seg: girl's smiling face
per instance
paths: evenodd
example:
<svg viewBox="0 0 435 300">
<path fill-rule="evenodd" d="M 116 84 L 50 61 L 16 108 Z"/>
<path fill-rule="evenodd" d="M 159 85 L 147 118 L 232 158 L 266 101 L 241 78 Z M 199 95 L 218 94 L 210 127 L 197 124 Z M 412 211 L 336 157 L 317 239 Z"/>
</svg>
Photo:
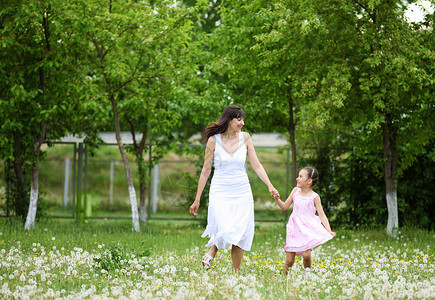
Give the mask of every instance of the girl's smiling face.
<svg viewBox="0 0 435 300">
<path fill-rule="evenodd" d="M 299 172 L 299 175 L 296 180 L 297 182 L 297 187 L 302 188 L 310 187 L 311 185 L 311 179 L 308 178 L 308 174 L 307 170 L 303 169 Z"/>
</svg>

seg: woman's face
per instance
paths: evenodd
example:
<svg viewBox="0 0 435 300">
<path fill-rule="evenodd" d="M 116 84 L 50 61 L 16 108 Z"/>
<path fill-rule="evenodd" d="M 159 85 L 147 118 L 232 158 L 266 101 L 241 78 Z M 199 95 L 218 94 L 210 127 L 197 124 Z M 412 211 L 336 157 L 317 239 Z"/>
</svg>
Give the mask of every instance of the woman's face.
<svg viewBox="0 0 435 300">
<path fill-rule="evenodd" d="M 232 131 L 240 132 L 242 128 L 244 125 L 244 118 L 242 117 L 238 118 L 233 118 L 229 123 L 228 127 L 231 128 Z"/>
</svg>

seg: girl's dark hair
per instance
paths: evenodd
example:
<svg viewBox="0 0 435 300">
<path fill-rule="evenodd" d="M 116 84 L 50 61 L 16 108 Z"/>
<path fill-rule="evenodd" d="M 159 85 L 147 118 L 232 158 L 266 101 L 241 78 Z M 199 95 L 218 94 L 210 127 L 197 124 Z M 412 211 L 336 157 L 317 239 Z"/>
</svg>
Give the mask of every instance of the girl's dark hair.
<svg viewBox="0 0 435 300">
<path fill-rule="evenodd" d="M 206 127 L 205 132 L 206 140 L 207 140 L 212 136 L 218 133 L 222 133 L 226 131 L 228 127 L 229 122 L 233 119 L 236 118 L 244 118 L 245 115 L 243 110 L 239 107 L 234 105 L 230 105 L 226 107 L 217 121 L 211 123 Z"/>
<path fill-rule="evenodd" d="M 312 179 L 312 188 L 319 180 L 319 175 L 318 170 L 312 167 L 307 166 L 307 167 L 302 168 L 307 171 L 309 180 L 310 179 Z"/>
</svg>

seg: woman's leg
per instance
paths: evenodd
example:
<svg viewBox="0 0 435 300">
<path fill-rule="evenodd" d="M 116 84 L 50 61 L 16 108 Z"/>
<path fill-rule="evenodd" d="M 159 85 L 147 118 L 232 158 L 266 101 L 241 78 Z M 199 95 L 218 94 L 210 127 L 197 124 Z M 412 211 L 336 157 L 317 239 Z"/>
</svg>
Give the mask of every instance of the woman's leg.
<svg viewBox="0 0 435 300">
<path fill-rule="evenodd" d="M 312 249 L 310 249 L 302 252 L 303 260 L 303 264 L 305 269 L 307 268 L 311 268 L 311 253 Z"/>
<path fill-rule="evenodd" d="M 233 264 L 233 267 L 235 271 L 238 271 L 240 267 L 242 258 L 243 258 L 244 250 L 239 247 L 235 245 L 232 245 L 231 256 Z"/>
<path fill-rule="evenodd" d="M 215 245 L 212 245 L 209 250 L 207 254 L 205 254 L 202 260 L 202 264 L 205 269 L 209 269 L 210 268 L 215 257 L 218 249 L 217 248 Z"/>
<path fill-rule="evenodd" d="M 216 254 L 218 250 L 218 248 L 214 245 L 212 245 L 209 250 L 207 254 L 214 258 L 215 258 Z"/>
<path fill-rule="evenodd" d="M 286 259 L 283 267 L 286 275 L 287 275 L 289 271 L 292 267 L 295 261 L 295 252 L 286 252 Z"/>
</svg>

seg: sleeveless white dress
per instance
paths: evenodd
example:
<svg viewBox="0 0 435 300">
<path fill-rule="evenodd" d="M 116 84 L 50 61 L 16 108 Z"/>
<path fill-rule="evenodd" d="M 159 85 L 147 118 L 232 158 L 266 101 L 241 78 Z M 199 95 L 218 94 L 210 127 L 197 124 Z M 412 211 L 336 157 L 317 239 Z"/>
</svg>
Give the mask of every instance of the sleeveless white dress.
<svg viewBox="0 0 435 300">
<path fill-rule="evenodd" d="M 210 237 L 206 246 L 210 248 L 213 244 L 219 249 L 231 248 L 235 245 L 248 252 L 251 248 L 254 234 L 254 206 L 253 197 L 246 170 L 245 165 L 247 153 L 247 149 L 245 145 L 243 133 L 239 131 L 239 144 L 237 150 L 231 154 L 226 152 L 223 147 L 220 134 L 215 135 L 216 141 L 216 145 L 214 153 L 214 172 L 210 187 L 209 198 L 207 227 L 201 237 Z"/>
</svg>

